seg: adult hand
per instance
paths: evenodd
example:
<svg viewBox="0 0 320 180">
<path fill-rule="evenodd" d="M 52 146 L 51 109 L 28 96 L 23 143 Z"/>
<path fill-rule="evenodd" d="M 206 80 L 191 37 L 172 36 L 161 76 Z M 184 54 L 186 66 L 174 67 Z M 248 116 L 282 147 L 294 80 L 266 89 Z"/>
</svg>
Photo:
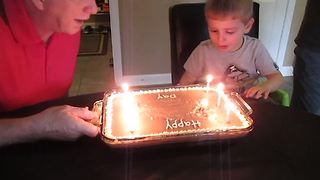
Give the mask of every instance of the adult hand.
<svg viewBox="0 0 320 180">
<path fill-rule="evenodd" d="M 38 114 L 26 117 L 21 118 L 9 119 L 1 119 L 0 124 L 0 147 L 3 146 L 16 143 L 32 141 L 42 139 L 72 140 L 74 140 L 83 135 L 86 135 L 92 137 L 96 136 L 99 132 L 99 128 L 90 123 L 89 121 L 97 120 L 99 115 L 95 112 L 89 111 L 88 108 L 82 108 L 65 105 L 66 106 L 62 106 L 52 107 Z"/>
<path fill-rule="evenodd" d="M 99 128 L 90 123 L 89 121 L 93 120 L 98 118 L 98 114 L 95 112 L 89 111 L 87 107 L 86 108 L 82 108 L 65 105 L 63 106 L 52 107 L 38 114 L 33 117 L 38 121 L 37 127 L 38 136 L 41 138 L 46 138 L 64 140 L 73 140 L 83 135 L 86 135 L 91 137 L 95 137 L 99 132 Z"/>
</svg>

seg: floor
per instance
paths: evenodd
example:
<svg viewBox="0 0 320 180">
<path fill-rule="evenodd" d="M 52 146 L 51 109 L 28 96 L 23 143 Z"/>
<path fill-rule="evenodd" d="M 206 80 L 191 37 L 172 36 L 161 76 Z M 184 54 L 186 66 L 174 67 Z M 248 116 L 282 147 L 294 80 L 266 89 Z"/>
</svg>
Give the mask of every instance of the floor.
<svg viewBox="0 0 320 180">
<path fill-rule="evenodd" d="M 106 92 L 106 91 L 114 88 L 115 86 L 114 80 L 114 76 L 112 64 L 112 50 L 110 38 L 108 38 L 107 49 L 106 54 L 100 55 L 78 56 L 78 58 L 75 75 L 73 83 L 69 91 L 69 96 L 73 96 L 98 92 Z"/>
<path fill-rule="evenodd" d="M 114 76 L 112 62 L 112 50 L 110 37 L 109 36 L 107 46 L 107 50 L 106 54 L 93 56 L 79 56 L 78 58 L 75 76 L 74 81 L 70 90 L 69 93 L 70 96 L 73 96 L 98 92 L 105 92 L 115 88 Z M 281 88 L 287 90 L 291 96 L 292 92 L 292 77 L 285 77 L 284 83 Z"/>
</svg>

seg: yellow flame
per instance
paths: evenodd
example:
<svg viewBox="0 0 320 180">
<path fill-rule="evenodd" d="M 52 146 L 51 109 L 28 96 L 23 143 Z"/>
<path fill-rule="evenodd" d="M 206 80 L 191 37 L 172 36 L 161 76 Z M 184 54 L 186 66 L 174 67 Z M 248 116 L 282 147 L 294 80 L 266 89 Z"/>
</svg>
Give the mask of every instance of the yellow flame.
<svg viewBox="0 0 320 180">
<path fill-rule="evenodd" d="M 219 93 L 223 92 L 224 88 L 224 84 L 222 83 L 218 83 L 217 88 L 217 89 Z"/>
<path fill-rule="evenodd" d="M 210 73 L 209 75 L 207 75 L 206 79 L 208 84 L 209 83 L 213 80 L 213 77 Z"/>
<path fill-rule="evenodd" d="M 122 86 L 122 88 L 124 92 L 128 92 L 129 90 L 129 85 L 127 83 L 123 83 Z"/>
<path fill-rule="evenodd" d="M 207 98 L 203 98 L 200 102 L 201 106 L 204 107 L 208 107 L 209 105 L 209 100 Z"/>
<path fill-rule="evenodd" d="M 138 129 L 139 125 L 139 109 L 135 100 L 134 95 L 133 93 L 129 92 L 129 85 L 126 83 L 125 83 L 121 85 L 124 92 L 123 101 L 122 100 L 123 118 L 124 120 L 128 130 L 132 133 L 133 133 Z"/>
</svg>

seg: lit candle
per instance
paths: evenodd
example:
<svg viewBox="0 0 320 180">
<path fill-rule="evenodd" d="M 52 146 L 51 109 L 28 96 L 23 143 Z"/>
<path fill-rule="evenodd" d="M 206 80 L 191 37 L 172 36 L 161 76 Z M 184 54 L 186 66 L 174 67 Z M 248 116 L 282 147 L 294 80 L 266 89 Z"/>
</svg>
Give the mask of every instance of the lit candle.
<svg viewBox="0 0 320 180">
<path fill-rule="evenodd" d="M 134 134 L 134 133 L 138 128 L 139 124 L 139 110 L 134 98 L 133 94 L 130 91 L 129 93 L 129 88 L 128 84 L 124 84 L 123 83 L 122 88 L 124 92 L 124 95 L 122 103 L 123 118 L 125 121 L 127 129 L 131 132 L 130 133 Z"/>
<path fill-rule="evenodd" d="M 217 107 L 219 107 L 221 103 L 221 97 L 224 93 L 224 85 L 221 83 L 220 82 L 217 86 L 217 91 L 218 95 L 217 102 Z"/>
<path fill-rule="evenodd" d="M 209 100 L 206 98 L 204 98 L 200 101 L 201 107 L 207 108 L 209 105 Z"/>
<path fill-rule="evenodd" d="M 122 86 L 123 91 L 126 93 L 129 91 L 129 85 L 127 83 L 123 83 Z"/>
<path fill-rule="evenodd" d="M 128 104 L 125 111 L 127 115 L 126 116 L 127 128 L 131 134 L 133 134 L 138 130 L 139 124 L 138 125 L 139 121 L 138 121 L 139 119 L 138 108 L 136 104 L 133 102 L 127 102 Z"/>
<path fill-rule="evenodd" d="M 206 78 L 207 82 L 207 93 L 209 90 L 211 81 L 213 80 L 213 77 L 210 73 L 209 76 L 208 74 Z"/>
<path fill-rule="evenodd" d="M 231 102 L 227 102 L 225 105 L 226 113 L 226 122 L 228 123 L 230 119 L 230 113 L 232 109 L 232 103 Z"/>
</svg>

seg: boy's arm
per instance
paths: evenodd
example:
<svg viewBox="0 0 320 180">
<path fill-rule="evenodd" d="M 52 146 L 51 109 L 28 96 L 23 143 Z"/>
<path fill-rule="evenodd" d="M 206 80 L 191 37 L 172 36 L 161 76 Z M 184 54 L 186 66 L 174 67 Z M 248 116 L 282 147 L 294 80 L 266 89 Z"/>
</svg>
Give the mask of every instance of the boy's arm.
<svg viewBox="0 0 320 180">
<path fill-rule="evenodd" d="M 269 93 L 278 90 L 281 85 L 283 81 L 283 77 L 281 73 L 280 72 L 276 72 L 268 75 L 266 75 L 267 81 L 266 81 L 259 85 L 253 87 L 247 90 L 245 94 L 246 94 L 246 97 L 253 97 L 257 99 L 258 99 L 263 96 L 265 100 L 266 99 L 267 99 L 269 95 Z"/>
<path fill-rule="evenodd" d="M 269 92 L 273 92 L 279 89 L 283 82 L 283 78 L 284 79 L 281 73 L 279 72 L 274 73 L 269 75 L 266 75 L 267 81 L 262 84 L 263 85 L 267 87 L 271 91 Z"/>
<path fill-rule="evenodd" d="M 197 79 L 193 77 L 190 73 L 186 72 L 185 71 L 179 82 L 179 85 L 185 85 L 194 84 L 192 83 L 196 82 Z"/>
</svg>

